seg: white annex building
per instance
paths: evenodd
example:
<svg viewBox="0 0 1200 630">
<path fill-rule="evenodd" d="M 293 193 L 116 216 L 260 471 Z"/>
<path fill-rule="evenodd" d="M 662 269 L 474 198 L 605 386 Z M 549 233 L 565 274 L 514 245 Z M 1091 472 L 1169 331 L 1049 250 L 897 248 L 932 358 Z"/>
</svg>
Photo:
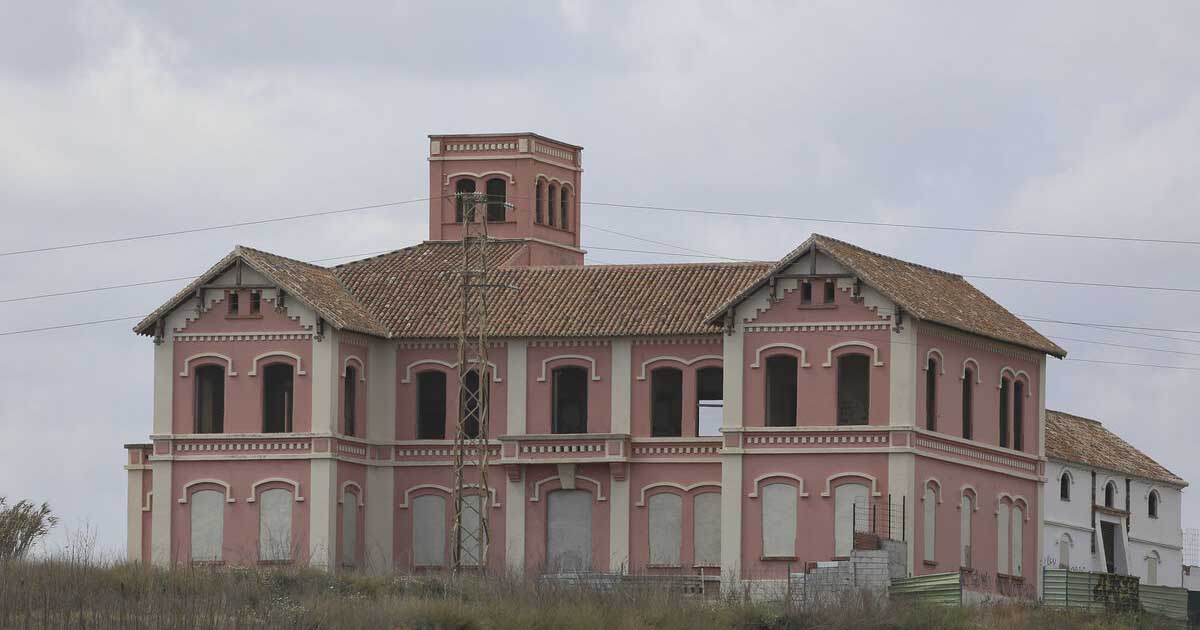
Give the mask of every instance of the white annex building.
<svg viewBox="0 0 1200 630">
<path fill-rule="evenodd" d="M 1050 567 L 1138 576 L 1143 584 L 1180 587 L 1183 579 L 1183 536 L 1181 522 L 1182 490 L 1189 484 L 1105 428 L 1100 422 L 1056 411 L 1046 410 L 1046 443 L 1045 526 L 1043 531 L 1044 565 Z"/>
</svg>

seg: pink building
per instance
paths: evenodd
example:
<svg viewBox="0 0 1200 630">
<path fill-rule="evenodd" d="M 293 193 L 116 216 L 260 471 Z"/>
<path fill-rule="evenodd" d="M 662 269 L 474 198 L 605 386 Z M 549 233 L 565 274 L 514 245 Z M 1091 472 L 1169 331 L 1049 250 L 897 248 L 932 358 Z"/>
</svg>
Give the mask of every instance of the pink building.
<svg viewBox="0 0 1200 630">
<path fill-rule="evenodd" d="M 289 563 L 383 571 L 439 572 L 449 564 L 451 447 L 458 404 L 454 339 L 457 313 L 455 270 L 463 216 L 454 192 L 486 192 L 511 202 L 485 208 L 500 277 L 520 288 L 493 295 L 492 344 L 484 380 L 490 388 L 493 454 L 490 485 L 477 496 L 492 511 L 488 570 L 529 574 L 580 570 L 675 575 L 718 575 L 727 583 L 781 579 L 809 563 L 844 557 L 881 539 L 902 540 L 903 573 L 914 575 L 970 569 L 1002 592 L 1008 584 L 1036 593 L 1042 542 L 1046 358 L 1065 352 L 958 276 L 878 254 L 816 234 L 776 262 L 585 266 L 579 239 L 581 148 L 530 133 L 430 137 L 430 241 L 337 267 L 320 267 L 240 246 L 135 327 L 156 342 L 152 443 L 129 445 L 129 557 L 159 565 Z"/>
</svg>

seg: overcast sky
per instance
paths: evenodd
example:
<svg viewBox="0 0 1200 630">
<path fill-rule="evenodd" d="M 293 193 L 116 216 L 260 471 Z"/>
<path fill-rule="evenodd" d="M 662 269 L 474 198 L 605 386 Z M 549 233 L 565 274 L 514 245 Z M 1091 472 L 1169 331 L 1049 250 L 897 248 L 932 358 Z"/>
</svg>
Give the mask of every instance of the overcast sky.
<svg viewBox="0 0 1200 630">
<path fill-rule="evenodd" d="M 1193 3 L 991 3 L 970 11 L 955 3 L 559 3 L 327 3 L 185 3 L 3 2 L 0 36 L 0 252 L 424 197 L 427 193 L 427 133 L 530 130 L 586 147 L 583 200 L 763 212 L 810 217 L 1200 240 L 1200 5 Z M 145 440 L 151 428 L 151 342 L 117 323 L 0 338 L 0 495 L 49 501 L 64 520 L 53 541 L 90 524 L 103 550 L 124 552 L 126 487 L 122 443 Z M 734 257 L 775 259 L 816 231 L 910 260 L 960 273 L 1195 288 L 1200 246 L 1003 236 L 806 222 L 710 217 L 584 206 L 584 223 Z M 427 235 L 425 206 L 419 205 L 82 249 L 0 257 L 0 299 L 197 274 L 239 243 L 309 260 L 413 245 Z M 1200 484 L 1200 372 L 1050 360 L 1047 405 L 1100 420 L 1176 473 Z M 977 280 L 982 289 L 1021 315 L 1196 331 L 1200 295 Z M 146 314 L 180 288 L 178 283 L 0 304 L 0 331 Z M 1040 323 L 1074 358 L 1199 367 L 1200 343 Z M 594 230 L 584 230 L 584 246 L 667 250 Z M 599 262 L 645 262 L 686 258 L 592 250 Z M 1184 525 L 1200 527 L 1200 490 L 1185 492 Z M 1175 354 L 1066 341 L 1063 337 L 1173 350 Z"/>
</svg>

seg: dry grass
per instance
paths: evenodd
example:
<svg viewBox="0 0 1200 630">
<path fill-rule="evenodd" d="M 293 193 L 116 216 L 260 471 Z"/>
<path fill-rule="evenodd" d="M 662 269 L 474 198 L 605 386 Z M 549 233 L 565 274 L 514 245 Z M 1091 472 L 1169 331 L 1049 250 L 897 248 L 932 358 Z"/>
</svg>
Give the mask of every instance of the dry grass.
<svg viewBox="0 0 1200 630">
<path fill-rule="evenodd" d="M 841 607 L 792 612 L 775 605 L 731 601 L 700 601 L 657 590 L 645 589 L 604 593 L 571 586 L 537 584 L 500 578 L 448 580 L 391 576 L 332 575 L 320 572 L 247 569 L 205 569 L 151 570 L 135 565 L 98 566 L 95 562 L 68 559 L 39 562 L 11 562 L 0 566 L 0 628 L 182 629 L 354 629 L 365 628 L 538 630 L 568 628 L 619 630 L 642 628 L 782 630 L 872 628 L 903 629 L 1071 629 L 1155 628 L 1153 619 L 1133 616 L 1087 616 L 1030 606 L 1004 606 L 968 609 L 915 607 L 862 598 Z"/>
</svg>

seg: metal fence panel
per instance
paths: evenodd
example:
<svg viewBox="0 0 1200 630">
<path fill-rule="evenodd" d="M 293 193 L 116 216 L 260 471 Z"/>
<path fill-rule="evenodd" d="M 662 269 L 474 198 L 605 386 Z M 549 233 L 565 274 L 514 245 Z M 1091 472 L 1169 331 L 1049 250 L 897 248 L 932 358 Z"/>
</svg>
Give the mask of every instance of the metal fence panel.
<svg viewBox="0 0 1200 630">
<path fill-rule="evenodd" d="M 961 574 L 957 572 L 951 572 L 896 579 L 891 581 L 890 588 L 891 597 L 907 599 L 921 603 L 959 606 L 962 602 L 962 595 Z"/>
<path fill-rule="evenodd" d="M 1162 586 L 1143 585 L 1139 586 L 1139 596 L 1143 610 L 1166 617 L 1170 619 L 1180 621 L 1181 625 L 1187 621 L 1188 609 L 1188 591 L 1181 588 Z"/>
</svg>

